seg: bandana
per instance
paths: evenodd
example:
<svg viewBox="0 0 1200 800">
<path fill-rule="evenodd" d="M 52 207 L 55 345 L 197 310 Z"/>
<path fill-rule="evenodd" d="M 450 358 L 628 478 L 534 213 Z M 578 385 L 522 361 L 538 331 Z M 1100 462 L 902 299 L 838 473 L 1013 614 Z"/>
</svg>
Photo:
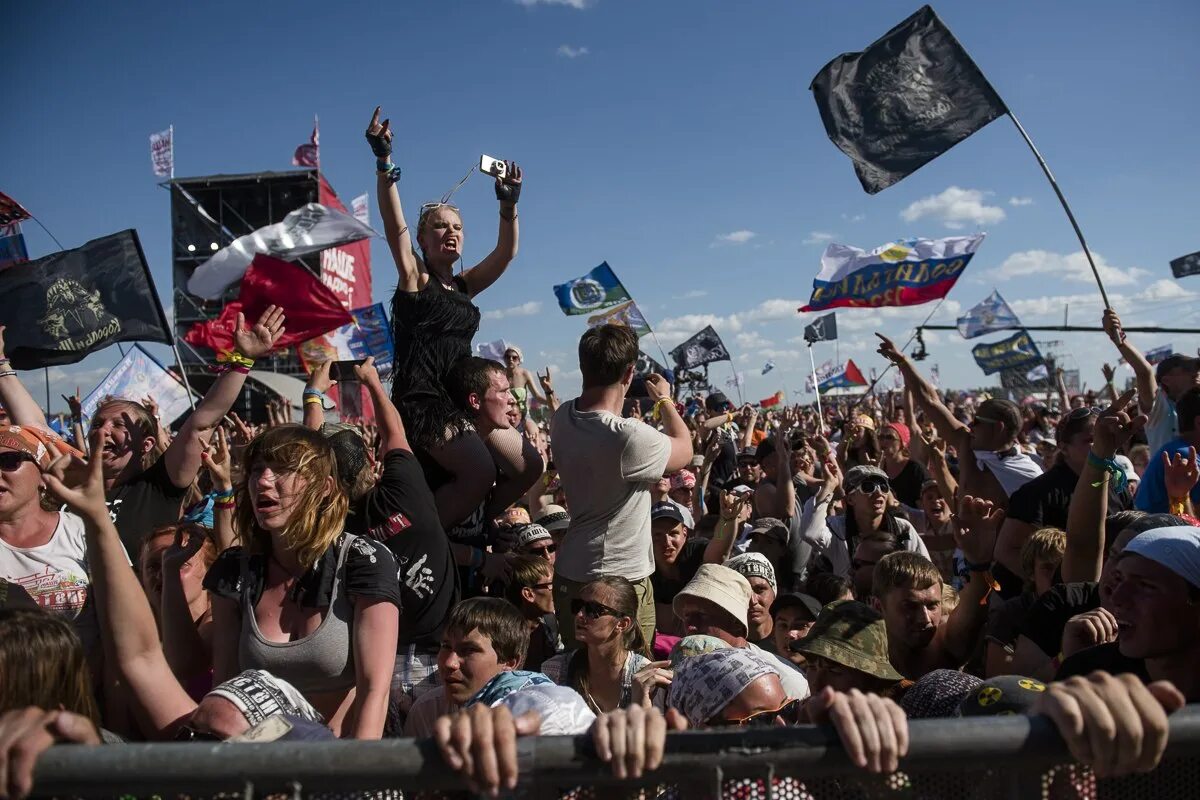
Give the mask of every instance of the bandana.
<svg viewBox="0 0 1200 800">
<path fill-rule="evenodd" d="M 321 715 L 307 702 L 299 691 L 289 683 L 262 670 L 248 670 L 219 685 L 208 693 L 230 700 L 242 713 L 252 727 L 275 713 L 297 716 L 316 722 L 323 722 Z"/>
<path fill-rule="evenodd" d="M 668 705 L 681 711 L 693 726 L 704 725 L 715 717 L 753 681 L 767 674 L 777 674 L 777 670 L 762 657 L 750 650 L 730 648 L 722 649 L 685 659 L 676 670 L 669 690 Z"/>
<path fill-rule="evenodd" d="M 726 561 L 725 565 L 749 579 L 753 577 L 761 578 L 767 581 L 773 592 L 777 589 L 775 572 L 772 564 L 763 554 L 755 552 L 750 552 L 735 556 Z"/>
<path fill-rule="evenodd" d="M 550 685 L 554 684 L 547 676 L 541 673 L 522 670 L 515 670 L 502 672 L 491 679 L 478 691 L 465 702 L 463 708 L 469 708 L 476 704 L 481 703 L 488 707 L 494 706 L 510 694 L 519 690 L 536 686 Z"/>
<path fill-rule="evenodd" d="M 672 473 L 669 477 L 671 490 L 684 489 L 693 489 L 696 484 L 696 478 L 691 472 L 685 469 Z"/>
</svg>

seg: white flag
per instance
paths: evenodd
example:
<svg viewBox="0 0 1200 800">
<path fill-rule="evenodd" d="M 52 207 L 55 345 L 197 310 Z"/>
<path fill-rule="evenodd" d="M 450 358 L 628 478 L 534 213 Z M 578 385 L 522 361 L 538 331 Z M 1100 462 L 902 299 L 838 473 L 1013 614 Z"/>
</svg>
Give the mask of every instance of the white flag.
<svg viewBox="0 0 1200 800">
<path fill-rule="evenodd" d="M 168 425 L 188 410 L 190 403 L 187 390 L 177 378 L 142 349 L 140 345 L 134 344 L 101 382 L 81 403 L 84 418 L 90 418 L 104 399 L 110 396 L 140 402 L 142 397 L 151 396 L 158 402 L 160 421 Z"/>
<path fill-rule="evenodd" d="M 173 177 L 173 127 L 150 135 L 151 157 L 154 174 L 159 177 Z"/>
<path fill-rule="evenodd" d="M 370 225 L 369 210 L 369 195 L 365 193 L 352 200 L 351 206 L 353 216 L 363 224 L 368 226 Z"/>
<path fill-rule="evenodd" d="M 187 288 L 191 294 L 207 299 L 219 299 L 228 286 L 242 277 L 256 254 L 262 253 L 285 260 L 291 260 L 329 248 L 354 242 L 374 235 L 374 231 L 349 214 L 314 203 L 308 203 L 287 215 L 282 222 L 266 226 L 239 238 L 220 250 L 197 268 L 188 281 Z"/>
<path fill-rule="evenodd" d="M 504 354 L 509 348 L 505 340 L 501 339 L 490 342 L 476 344 L 476 356 L 503 364 L 504 364 Z"/>
</svg>

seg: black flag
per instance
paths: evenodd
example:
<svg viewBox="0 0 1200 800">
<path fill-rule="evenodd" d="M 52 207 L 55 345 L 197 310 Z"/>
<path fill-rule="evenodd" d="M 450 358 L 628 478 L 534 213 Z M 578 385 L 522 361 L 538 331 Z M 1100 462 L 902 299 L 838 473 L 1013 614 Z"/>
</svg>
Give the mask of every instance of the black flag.
<svg viewBox="0 0 1200 800">
<path fill-rule="evenodd" d="M 1173 260 L 1169 263 L 1175 278 L 1180 278 L 1200 273 L 1200 252 L 1196 252 Z"/>
<path fill-rule="evenodd" d="M 634 373 L 636 377 L 644 377 L 650 374 L 664 375 L 666 371 L 664 367 L 660 364 L 652 357 L 639 350 L 638 360 L 635 364 L 635 369 Z"/>
<path fill-rule="evenodd" d="M 810 85 L 829 138 L 852 160 L 864 190 L 872 195 L 894 184 L 1008 111 L 983 74 L 928 4 L 861 52 L 839 55 L 820 70 Z"/>
<path fill-rule="evenodd" d="M 837 339 L 836 313 L 830 313 L 815 320 L 805 327 L 803 335 L 806 342 L 810 344 L 821 341 L 828 341 Z"/>
<path fill-rule="evenodd" d="M 5 325 L 6 353 L 15 369 L 30 369 L 76 363 L 87 355 L 115 343 L 125 341 L 143 341 L 173 344 L 173 340 L 136 232 L 130 229 L 88 242 L 79 248 L 63 251 L 0 272 L 0 324 Z"/>
<path fill-rule="evenodd" d="M 729 353 L 716 331 L 709 325 L 683 343 L 669 352 L 678 369 L 690 369 L 710 363 L 731 360 Z"/>
</svg>

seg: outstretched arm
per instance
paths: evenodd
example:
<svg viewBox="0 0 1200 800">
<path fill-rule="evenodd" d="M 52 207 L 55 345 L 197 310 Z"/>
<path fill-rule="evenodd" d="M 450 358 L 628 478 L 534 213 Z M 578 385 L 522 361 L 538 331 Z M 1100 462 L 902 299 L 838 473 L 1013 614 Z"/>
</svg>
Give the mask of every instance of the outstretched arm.
<svg viewBox="0 0 1200 800">
<path fill-rule="evenodd" d="M 390 119 L 385 119 L 381 125 L 379 118 L 381 109 L 377 106 L 366 132 L 366 137 L 377 160 L 377 193 L 385 236 L 399 274 L 399 290 L 413 292 L 420 290 L 419 278 L 423 270 L 417 257 L 413 251 L 411 235 L 405 221 L 396 182 L 399 173 L 379 168 L 392 164 L 391 159 L 393 133 L 390 128 Z"/>
<path fill-rule="evenodd" d="M 0 325 L 0 402 L 7 412 L 12 423 L 18 425 L 31 425 L 48 428 L 47 420 L 43 411 L 20 380 L 17 373 L 12 368 L 5 353 L 4 331 L 6 326 Z"/>
<path fill-rule="evenodd" d="M 517 205 L 520 195 L 523 174 L 516 162 L 506 162 L 506 176 L 496 179 L 496 196 L 500 203 L 498 239 L 495 249 L 476 265 L 464 273 L 469 296 L 474 298 L 499 279 L 518 252 L 518 238 Z"/>
<path fill-rule="evenodd" d="M 169 477 L 176 487 L 187 487 L 195 479 L 202 464 L 202 452 L 216 426 L 231 409 L 241 393 L 249 370 L 240 364 L 218 377 L 196 409 L 183 424 L 178 434 L 162 457 Z M 246 327 L 244 314 L 238 313 L 234 335 L 234 349 L 236 354 L 251 361 L 267 355 L 285 331 L 284 324 L 285 320 L 282 308 L 272 305 L 267 308 L 252 329 Z"/>
<path fill-rule="evenodd" d="M 1143 354 L 1128 341 L 1118 316 L 1114 310 L 1110 308 L 1105 310 L 1102 322 L 1104 328 L 1110 339 L 1135 373 L 1138 392 L 1138 405 L 1142 413 L 1150 415 L 1158 388 L 1154 370 Z"/>
<path fill-rule="evenodd" d="M 373 404 L 379 429 L 380 439 L 380 456 L 394 450 L 412 451 L 401 417 L 389 397 L 374 366 L 374 357 L 368 357 L 363 364 L 355 367 L 356 377 L 367 389 Z"/>
<path fill-rule="evenodd" d="M 313 430 L 320 430 L 325 421 L 325 416 L 322 398 L 316 395 L 309 394 L 310 390 L 324 396 L 337 382 L 330 378 L 332 360 L 328 360 L 315 365 L 308 377 L 303 400 L 303 426 Z"/>
<path fill-rule="evenodd" d="M 962 433 L 967 432 L 968 428 L 956 419 L 950 411 L 942 402 L 935 387 L 921 375 L 912 363 L 895 345 L 891 340 L 881 334 L 875 333 L 881 342 L 878 352 L 898 367 L 904 376 L 906 388 L 927 418 L 933 424 L 942 438 L 949 442 L 957 443 Z"/>
</svg>

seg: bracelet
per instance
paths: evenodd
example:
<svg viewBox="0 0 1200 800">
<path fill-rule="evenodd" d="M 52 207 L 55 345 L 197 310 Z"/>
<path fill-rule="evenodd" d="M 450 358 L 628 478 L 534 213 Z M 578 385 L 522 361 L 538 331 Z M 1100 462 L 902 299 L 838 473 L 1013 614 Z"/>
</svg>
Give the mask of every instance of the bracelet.
<svg viewBox="0 0 1200 800">
<path fill-rule="evenodd" d="M 1187 514 L 1187 497 L 1183 498 L 1169 498 L 1169 506 L 1168 513 L 1177 516 L 1183 516 Z"/>
<path fill-rule="evenodd" d="M 252 369 L 256 361 L 236 351 L 224 351 L 218 354 L 217 359 L 218 363 L 224 363 L 237 366 L 244 366 Z"/>
<path fill-rule="evenodd" d="M 17 372 L 10 369 L 5 371 L 0 372 L 0 378 L 12 376 L 16 376 Z"/>
<path fill-rule="evenodd" d="M 235 507 L 235 501 L 231 498 L 227 499 L 219 499 L 215 500 L 213 505 L 214 509 L 225 510 L 233 510 Z"/>
<path fill-rule="evenodd" d="M 652 417 L 656 420 L 661 420 L 661 408 L 664 404 L 673 406 L 673 400 L 668 397 L 663 397 L 656 401 L 652 410 Z"/>
<path fill-rule="evenodd" d="M 1125 488 L 1127 481 L 1124 471 L 1118 463 L 1112 458 L 1103 458 L 1089 450 L 1086 463 L 1104 473 L 1100 480 L 1091 484 L 1093 488 L 1100 488 L 1104 483 L 1107 477 L 1111 475 L 1114 488 L 1119 492 Z"/>
<path fill-rule="evenodd" d="M 214 500 L 218 501 L 235 498 L 235 490 L 231 487 L 230 489 L 214 491 Z"/>
<path fill-rule="evenodd" d="M 5 357 L 0 357 L 0 366 L 7 365 L 9 364 L 11 360 L 9 358 Z"/>
<path fill-rule="evenodd" d="M 394 164 L 389 164 L 384 168 L 379 168 L 376 172 L 377 176 L 385 178 L 389 183 L 394 184 L 400 180 L 402 171 L 400 167 Z"/>
<path fill-rule="evenodd" d="M 314 404 L 323 406 L 323 399 L 319 396 L 305 396 L 302 402 L 306 405 Z"/>
<path fill-rule="evenodd" d="M 304 389 L 302 395 L 305 398 L 313 397 L 320 398 L 324 398 L 325 394 L 319 390 L 310 387 Z"/>
<path fill-rule="evenodd" d="M 377 174 L 382 174 L 387 172 L 396 166 L 390 159 L 386 160 L 376 158 L 376 166 Z"/>
</svg>

